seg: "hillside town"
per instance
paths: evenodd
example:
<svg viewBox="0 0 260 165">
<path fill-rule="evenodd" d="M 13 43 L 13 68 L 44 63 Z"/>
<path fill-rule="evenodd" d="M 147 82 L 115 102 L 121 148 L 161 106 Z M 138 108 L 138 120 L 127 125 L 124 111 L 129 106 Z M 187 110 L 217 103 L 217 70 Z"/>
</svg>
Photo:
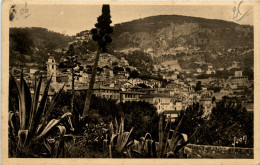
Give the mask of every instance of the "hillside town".
<svg viewBox="0 0 260 165">
<path fill-rule="evenodd" d="M 119 103 L 129 101 L 144 101 L 148 102 L 156 107 L 158 113 L 162 113 L 171 116 L 172 120 L 178 117 L 181 110 L 185 110 L 189 106 L 198 101 L 204 108 L 205 115 L 210 113 L 211 109 L 215 106 L 215 101 L 220 101 L 223 97 L 227 97 L 235 102 L 239 100 L 248 111 L 253 111 L 253 80 L 249 80 L 247 76 L 244 76 L 237 62 L 233 62 L 232 66 L 226 69 L 236 69 L 233 76 L 230 76 L 226 79 L 210 77 L 216 73 L 216 72 L 212 64 L 208 64 L 208 68 L 205 70 L 198 68 L 194 71 L 173 69 L 168 65 L 159 68 L 155 67 L 155 73 L 160 72 L 164 80 L 167 80 L 164 85 L 162 81 L 155 79 L 143 79 L 130 77 L 131 71 L 139 72 L 137 68 L 129 65 L 128 61 L 123 56 L 119 59 L 112 55 L 107 53 L 101 55 L 101 57 L 98 63 L 98 71 L 93 91 L 93 94 L 102 98 L 115 100 Z M 49 56 L 48 61 L 46 61 L 46 71 L 31 67 L 26 67 L 22 69 L 26 80 L 30 85 L 32 93 L 33 91 L 35 79 L 38 79 L 41 75 L 46 80 L 52 76 L 52 80 L 49 93 L 50 98 L 65 84 L 66 84 L 64 89 L 70 91 L 72 87 L 72 78 L 70 69 L 59 68 L 59 62 L 56 61 L 53 56 Z M 94 58 L 90 58 L 86 61 L 82 61 L 82 67 L 78 66 L 74 68 L 78 75 L 75 80 L 75 91 L 84 91 L 88 90 Z M 9 71 L 19 79 L 19 74 L 20 68 L 12 67 Z M 208 75 L 208 78 L 200 79 L 193 77 L 204 74 Z M 217 70 L 223 71 L 225 69 L 221 68 Z M 65 59 L 62 57 L 61 61 Z"/>
</svg>

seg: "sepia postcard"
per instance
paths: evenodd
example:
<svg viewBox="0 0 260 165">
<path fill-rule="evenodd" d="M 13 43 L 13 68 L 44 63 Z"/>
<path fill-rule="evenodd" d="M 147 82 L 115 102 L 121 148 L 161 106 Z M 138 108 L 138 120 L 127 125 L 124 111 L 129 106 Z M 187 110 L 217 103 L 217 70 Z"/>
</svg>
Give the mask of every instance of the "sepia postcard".
<svg viewBox="0 0 260 165">
<path fill-rule="evenodd" d="M 1 161 L 2 165 L 25 164 L 165 164 L 233 164 L 260 165 L 260 115 L 259 110 L 260 46 L 260 1 L 104 1 L 66 1 L 50 0 L 33 1 L 3 0 L 2 6 L 1 121 Z"/>
</svg>

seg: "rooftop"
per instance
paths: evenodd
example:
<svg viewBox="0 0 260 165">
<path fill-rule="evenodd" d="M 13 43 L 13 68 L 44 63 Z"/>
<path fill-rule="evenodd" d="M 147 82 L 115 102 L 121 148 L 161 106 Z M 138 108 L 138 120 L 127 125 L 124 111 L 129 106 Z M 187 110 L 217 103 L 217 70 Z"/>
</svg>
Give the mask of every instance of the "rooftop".
<svg viewBox="0 0 260 165">
<path fill-rule="evenodd" d="M 130 91 L 122 91 L 119 93 L 124 94 L 137 94 L 144 95 L 146 94 L 142 92 Z"/>
<path fill-rule="evenodd" d="M 157 97 L 164 98 L 172 98 L 174 97 L 167 94 L 147 94 L 141 97 L 144 98 L 153 98 Z"/>
</svg>

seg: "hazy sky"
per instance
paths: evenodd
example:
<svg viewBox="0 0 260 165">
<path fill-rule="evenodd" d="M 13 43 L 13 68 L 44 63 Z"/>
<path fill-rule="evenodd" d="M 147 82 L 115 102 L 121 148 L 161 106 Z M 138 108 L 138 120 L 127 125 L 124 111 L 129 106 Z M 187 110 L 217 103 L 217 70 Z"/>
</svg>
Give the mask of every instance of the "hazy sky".
<svg viewBox="0 0 260 165">
<path fill-rule="evenodd" d="M 43 27 L 51 30 L 69 35 L 74 35 L 79 32 L 84 30 L 88 30 L 94 27 L 94 25 L 97 21 L 97 17 L 101 14 L 102 5 L 36 5 L 28 4 L 25 8 L 25 4 L 21 5 L 16 5 L 16 12 L 14 20 L 10 23 L 10 27 Z M 248 14 L 239 21 L 233 20 L 234 8 L 238 6 L 236 4 L 228 6 L 209 6 L 189 5 L 191 6 L 183 5 L 148 5 L 110 5 L 111 15 L 113 24 L 130 21 L 132 20 L 150 16 L 159 15 L 174 15 L 172 14 L 181 15 L 199 17 L 207 18 L 212 19 L 219 19 L 236 22 L 242 24 L 248 24 L 253 25 L 253 9 L 251 6 L 247 6 L 242 3 L 239 9 L 241 14 L 243 14 L 249 11 Z"/>
</svg>

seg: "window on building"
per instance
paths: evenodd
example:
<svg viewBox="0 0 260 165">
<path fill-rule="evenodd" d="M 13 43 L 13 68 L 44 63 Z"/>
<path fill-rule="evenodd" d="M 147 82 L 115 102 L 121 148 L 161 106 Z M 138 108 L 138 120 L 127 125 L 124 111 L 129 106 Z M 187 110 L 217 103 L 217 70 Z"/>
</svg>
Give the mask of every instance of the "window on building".
<svg viewBox="0 0 260 165">
<path fill-rule="evenodd" d="M 54 65 L 52 65 L 52 69 L 54 69 Z"/>
</svg>

